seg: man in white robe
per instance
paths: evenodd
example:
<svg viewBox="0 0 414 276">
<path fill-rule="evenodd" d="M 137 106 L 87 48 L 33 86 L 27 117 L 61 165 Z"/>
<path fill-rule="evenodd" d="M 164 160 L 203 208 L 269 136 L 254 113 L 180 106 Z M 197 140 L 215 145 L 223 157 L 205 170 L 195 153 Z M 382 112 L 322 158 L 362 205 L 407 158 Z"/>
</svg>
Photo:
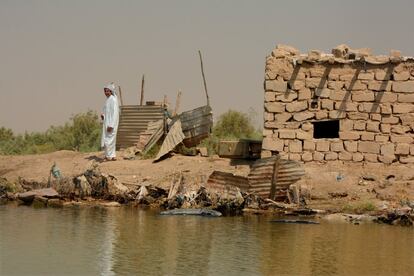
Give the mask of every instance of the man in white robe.
<svg viewBox="0 0 414 276">
<path fill-rule="evenodd" d="M 115 161 L 116 159 L 116 139 L 118 127 L 119 117 L 119 106 L 116 91 L 115 84 L 111 83 L 104 88 L 104 93 L 107 98 L 105 103 L 101 117 L 103 120 L 103 127 L 102 132 L 101 145 L 104 149 L 105 153 L 105 160 L 110 161 L 108 160 Z"/>
</svg>

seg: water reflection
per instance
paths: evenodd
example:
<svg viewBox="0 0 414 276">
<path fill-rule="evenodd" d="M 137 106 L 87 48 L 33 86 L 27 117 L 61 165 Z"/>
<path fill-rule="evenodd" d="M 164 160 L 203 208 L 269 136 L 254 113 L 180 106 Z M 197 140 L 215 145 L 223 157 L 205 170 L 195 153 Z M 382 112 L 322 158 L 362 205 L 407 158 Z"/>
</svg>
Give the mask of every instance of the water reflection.
<svg viewBox="0 0 414 276">
<path fill-rule="evenodd" d="M 217 218 L 159 216 L 155 213 L 134 208 L 120 208 L 114 209 L 90 208 L 38 209 L 21 207 L 0 206 L 0 275 L 59 275 L 63 274 L 82 275 L 283 275 L 411 275 L 414 270 L 414 230 L 408 228 L 373 225 L 324 224 L 318 225 L 294 225 L 272 224 L 269 217 L 254 216 Z"/>
</svg>

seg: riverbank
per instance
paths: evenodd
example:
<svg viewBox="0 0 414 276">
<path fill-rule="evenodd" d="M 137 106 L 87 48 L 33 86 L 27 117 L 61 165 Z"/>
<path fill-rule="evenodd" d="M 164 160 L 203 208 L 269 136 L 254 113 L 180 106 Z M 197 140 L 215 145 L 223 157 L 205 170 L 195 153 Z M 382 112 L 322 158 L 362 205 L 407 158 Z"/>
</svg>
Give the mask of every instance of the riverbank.
<svg viewBox="0 0 414 276">
<path fill-rule="evenodd" d="M 121 160 L 114 162 L 100 162 L 100 153 L 85 154 L 71 151 L 62 151 L 49 154 L 18 156 L 0 156 L 0 177 L 12 186 L 8 192 L 2 195 L 9 200 L 20 200 L 17 193 L 21 193 L 38 188 L 48 187 L 51 166 L 56 163 L 65 181 L 58 182 L 52 178 L 51 184 L 58 192 L 62 204 L 90 204 L 113 201 L 123 204 L 141 205 L 167 209 L 182 207 L 186 208 L 207 207 L 234 214 L 247 213 L 258 213 L 305 214 L 309 210 L 315 210 L 309 213 L 345 213 L 370 215 L 383 218 L 384 222 L 394 223 L 402 216 L 412 220 L 414 201 L 414 170 L 408 165 L 386 165 L 370 163 L 364 164 L 355 163 L 345 164 L 338 162 L 305 165 L 305 176 L 297 183 L 301 188 L 304 201 L 302 206 L 282 203 L 276 203 L 258 198 L 253 195 L 240 194 L 237 198 L 226 198 L 221 195 L 215 195 L 203 189 L 210 174 L 216 170 L 224 171 L 243 176 L 248 175 L 250 162 L 244 160 L 236 161 L 217 157 L 185 156 L 175 155 L 158 163 L 152 163 L 152 160 Z M 179 176 L 181 177 L 182 187 L 175 197 L 167 198 L 173 181 Z M 126 154 L 121 152 L 120 157 Z M 101 184 L 106 183 L 106 188 Z"/>
</svg>

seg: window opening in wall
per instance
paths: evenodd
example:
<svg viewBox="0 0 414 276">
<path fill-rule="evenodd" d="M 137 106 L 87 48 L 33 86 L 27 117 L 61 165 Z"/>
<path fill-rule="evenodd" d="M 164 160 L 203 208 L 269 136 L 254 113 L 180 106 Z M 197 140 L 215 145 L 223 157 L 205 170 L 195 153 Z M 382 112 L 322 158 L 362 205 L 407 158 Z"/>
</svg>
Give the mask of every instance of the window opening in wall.
<svg viewBox="0 0 414 276">
<path fill-rule="evenodd" d="M 313 134 L 313 138 L 317 139 L 326 138 L 339 138 L 339 120 L 330 120 L 332 121 L 327 121 L 313 122 L 314 133 Z"/>
</svg>

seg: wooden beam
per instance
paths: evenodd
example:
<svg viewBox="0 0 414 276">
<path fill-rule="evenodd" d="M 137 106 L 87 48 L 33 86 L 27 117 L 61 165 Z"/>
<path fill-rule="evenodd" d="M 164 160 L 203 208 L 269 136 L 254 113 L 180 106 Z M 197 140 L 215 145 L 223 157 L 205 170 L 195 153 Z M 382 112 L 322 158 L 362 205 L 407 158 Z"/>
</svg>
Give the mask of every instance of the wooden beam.
<svg viewBox="0 0 414 276">
<path fill-rule="evenodd" d="M 201 66 L 201 70 L 203 79 L 204 87 L 207 100 L 207 105 L 209 106 L 210 104 L 209 97 L 207 89 L 206 81 L 204 71 L 202 57 L 200 49 L 198 52 L 199 54 Z"/>
<path fill-rule="evenodd" d="M 119 92 L 120 105 L 123 106 L 123 101 L 121 88 L 122 87 L 118 86 Z"/>
<path fill-rule="evenodd" d="M 141 107 L 143 105 L 144 97 L 144 88 L 145 76 L 143 73 L 141 85 L 141 90 L 140 103 Z"/>
<path fill-rule="evenodd" d="M 176 116 L 178 114 L 181 100 L 181 95 L 182 93 L 180 89 L 177 94 L 175 107 L 174 111 L 173 116 Z"/>
</svg>

